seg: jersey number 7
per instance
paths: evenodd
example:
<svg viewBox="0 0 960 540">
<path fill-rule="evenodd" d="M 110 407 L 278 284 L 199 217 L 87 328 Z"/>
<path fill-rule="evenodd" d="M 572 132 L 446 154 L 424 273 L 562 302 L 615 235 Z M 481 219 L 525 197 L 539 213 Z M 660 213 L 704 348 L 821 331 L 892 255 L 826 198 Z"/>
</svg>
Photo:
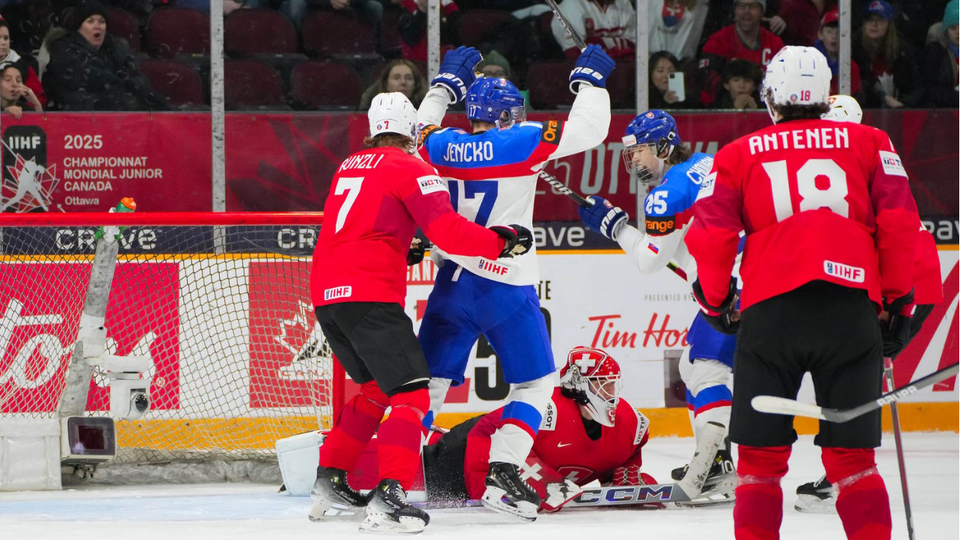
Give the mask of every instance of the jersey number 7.
<svg viewBox="0 0 960 540">
<path fill-rule="evenodd" d="M 814 210 L 825 207 L 844 217 L 849 217 L 849 204 L 846 199 L 848 189 L 846 172 L 831 159 L 809 159 L 796 172 L 795 180 L 799 197 L 799 212 Z M 761 163 L 771 182 L 772 195 L 777 221 L 783 221 L 794 214 L 794 210 L 790 187 L 790 179 L 786 160 Z M 817 177 L 825 177 L 829 185 L 822 190 L 817 184 Z"/>
<path fill-rule="evenodd" d="M 346 198 L 338 212 L 335 228 L 335 233 L 340 231 L 345 223 L 347 215 L 358 197 L 362 182 L 364 177 L 342 177 L 338 180 L 334 195 L 341 195 L 346 191 Z"/>
</svg>

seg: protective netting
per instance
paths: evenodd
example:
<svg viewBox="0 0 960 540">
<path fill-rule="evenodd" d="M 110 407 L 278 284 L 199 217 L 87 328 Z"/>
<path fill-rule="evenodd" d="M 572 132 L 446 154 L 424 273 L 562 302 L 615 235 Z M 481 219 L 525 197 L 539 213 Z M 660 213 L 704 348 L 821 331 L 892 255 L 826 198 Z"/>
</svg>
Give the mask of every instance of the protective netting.
<svg viewBox="0 0 960 540">
<path fill-rule="evenodd" d="M 107 353 L 152 357 L 150 390 L 151 410 L 138 421 L 117 421 L 118 462 L 137 463 L 205 458 L 228 460 L 270 458 L 277 439 L 329 426 L 332 416 L 334 363 L 314 317 L 309 292 L 310 260 L 319 226 L 199 226 L 131 227 L 123 230 L 105 317 Z M 19 417 L 55 417 L 75 343 L 93 261 L 96 227 L 0 227 L 0 415 Z M 86 415 L 110 415 L 109 388 L 102 374 L 96 370 L 87 395 Z"/>
</svg>

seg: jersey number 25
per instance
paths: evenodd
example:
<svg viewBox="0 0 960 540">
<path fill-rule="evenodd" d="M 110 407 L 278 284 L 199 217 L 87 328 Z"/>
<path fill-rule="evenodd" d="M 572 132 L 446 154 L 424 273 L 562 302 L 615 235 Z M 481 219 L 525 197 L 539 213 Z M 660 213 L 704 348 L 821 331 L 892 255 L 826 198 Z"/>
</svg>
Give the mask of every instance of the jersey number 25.
<svg viewBox="0 0 960 540">
<path fill-rule="evenodd" d="M 799 211 L 801 212 L 825 207 L 844 217 L 849 217 L 849 204 L 846 199 L 848 189 L 846 172 L 831 159 L 809 159 L 796 171 L 795 180 L 799 197 Z M 794 214 L 794 209 L 790 187 L 791 179 L 788 172 L 787 161 L 766 162 L 761 165 L 771 181 L 772 195 L 777 221 L 782 221 Z M 828 185 L 824 190 L 817 186 L 817 177 L 826 177 Z"/>
</svg>

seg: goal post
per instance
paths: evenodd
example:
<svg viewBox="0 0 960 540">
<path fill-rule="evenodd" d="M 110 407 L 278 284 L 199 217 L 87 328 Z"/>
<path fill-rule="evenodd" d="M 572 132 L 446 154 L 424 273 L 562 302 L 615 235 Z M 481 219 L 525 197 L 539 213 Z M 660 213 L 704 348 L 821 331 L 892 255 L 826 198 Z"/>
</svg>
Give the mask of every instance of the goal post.
<svg viewBox="0 0 960 540">
<path fill-rule="evenodd" d="M 329 428 L 343 398 L 344 374 L 336 364 L 316 321 L 310 296 L 310 268 L 323 213 L 139 213 L 74 213 L 0 214 L 0 422 L 56 419 L 81 325 L 82 312 L 101 226 L 118 227 L 117 251 L 104 318 L 103 354 L 112 358 L 148 358 L 149 412 L 134 420 L 116 419 L 117 456 L 109 465 L 215 461 L 275 461 L 275 441 L 312 430 Z M 112 417 L 110 394 L 117 386 L 99 366 L 88 384 L 84 417 Z"/>
</svg>

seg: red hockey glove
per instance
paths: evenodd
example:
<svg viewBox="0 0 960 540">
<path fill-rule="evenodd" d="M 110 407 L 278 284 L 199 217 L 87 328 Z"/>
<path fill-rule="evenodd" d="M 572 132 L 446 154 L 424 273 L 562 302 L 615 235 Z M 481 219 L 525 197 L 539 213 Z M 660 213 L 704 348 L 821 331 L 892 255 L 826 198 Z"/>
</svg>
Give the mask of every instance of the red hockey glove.
<svg viewBox="0 0 960 540">
<path fill-rule="evenodd" d="M 728 294 L 720 306 L 712 306 L 706 300 L 699 280 L 695 281 L 692 286 L 695 297 L 700 306 L 704 320 L 712 327 L 723 334 L 737 334 L 740 324 L 740 312 L 736 308 L 738 304 L 738 296 L 737 281 L 736 277 L 731 277 Z"/>
</svg>

